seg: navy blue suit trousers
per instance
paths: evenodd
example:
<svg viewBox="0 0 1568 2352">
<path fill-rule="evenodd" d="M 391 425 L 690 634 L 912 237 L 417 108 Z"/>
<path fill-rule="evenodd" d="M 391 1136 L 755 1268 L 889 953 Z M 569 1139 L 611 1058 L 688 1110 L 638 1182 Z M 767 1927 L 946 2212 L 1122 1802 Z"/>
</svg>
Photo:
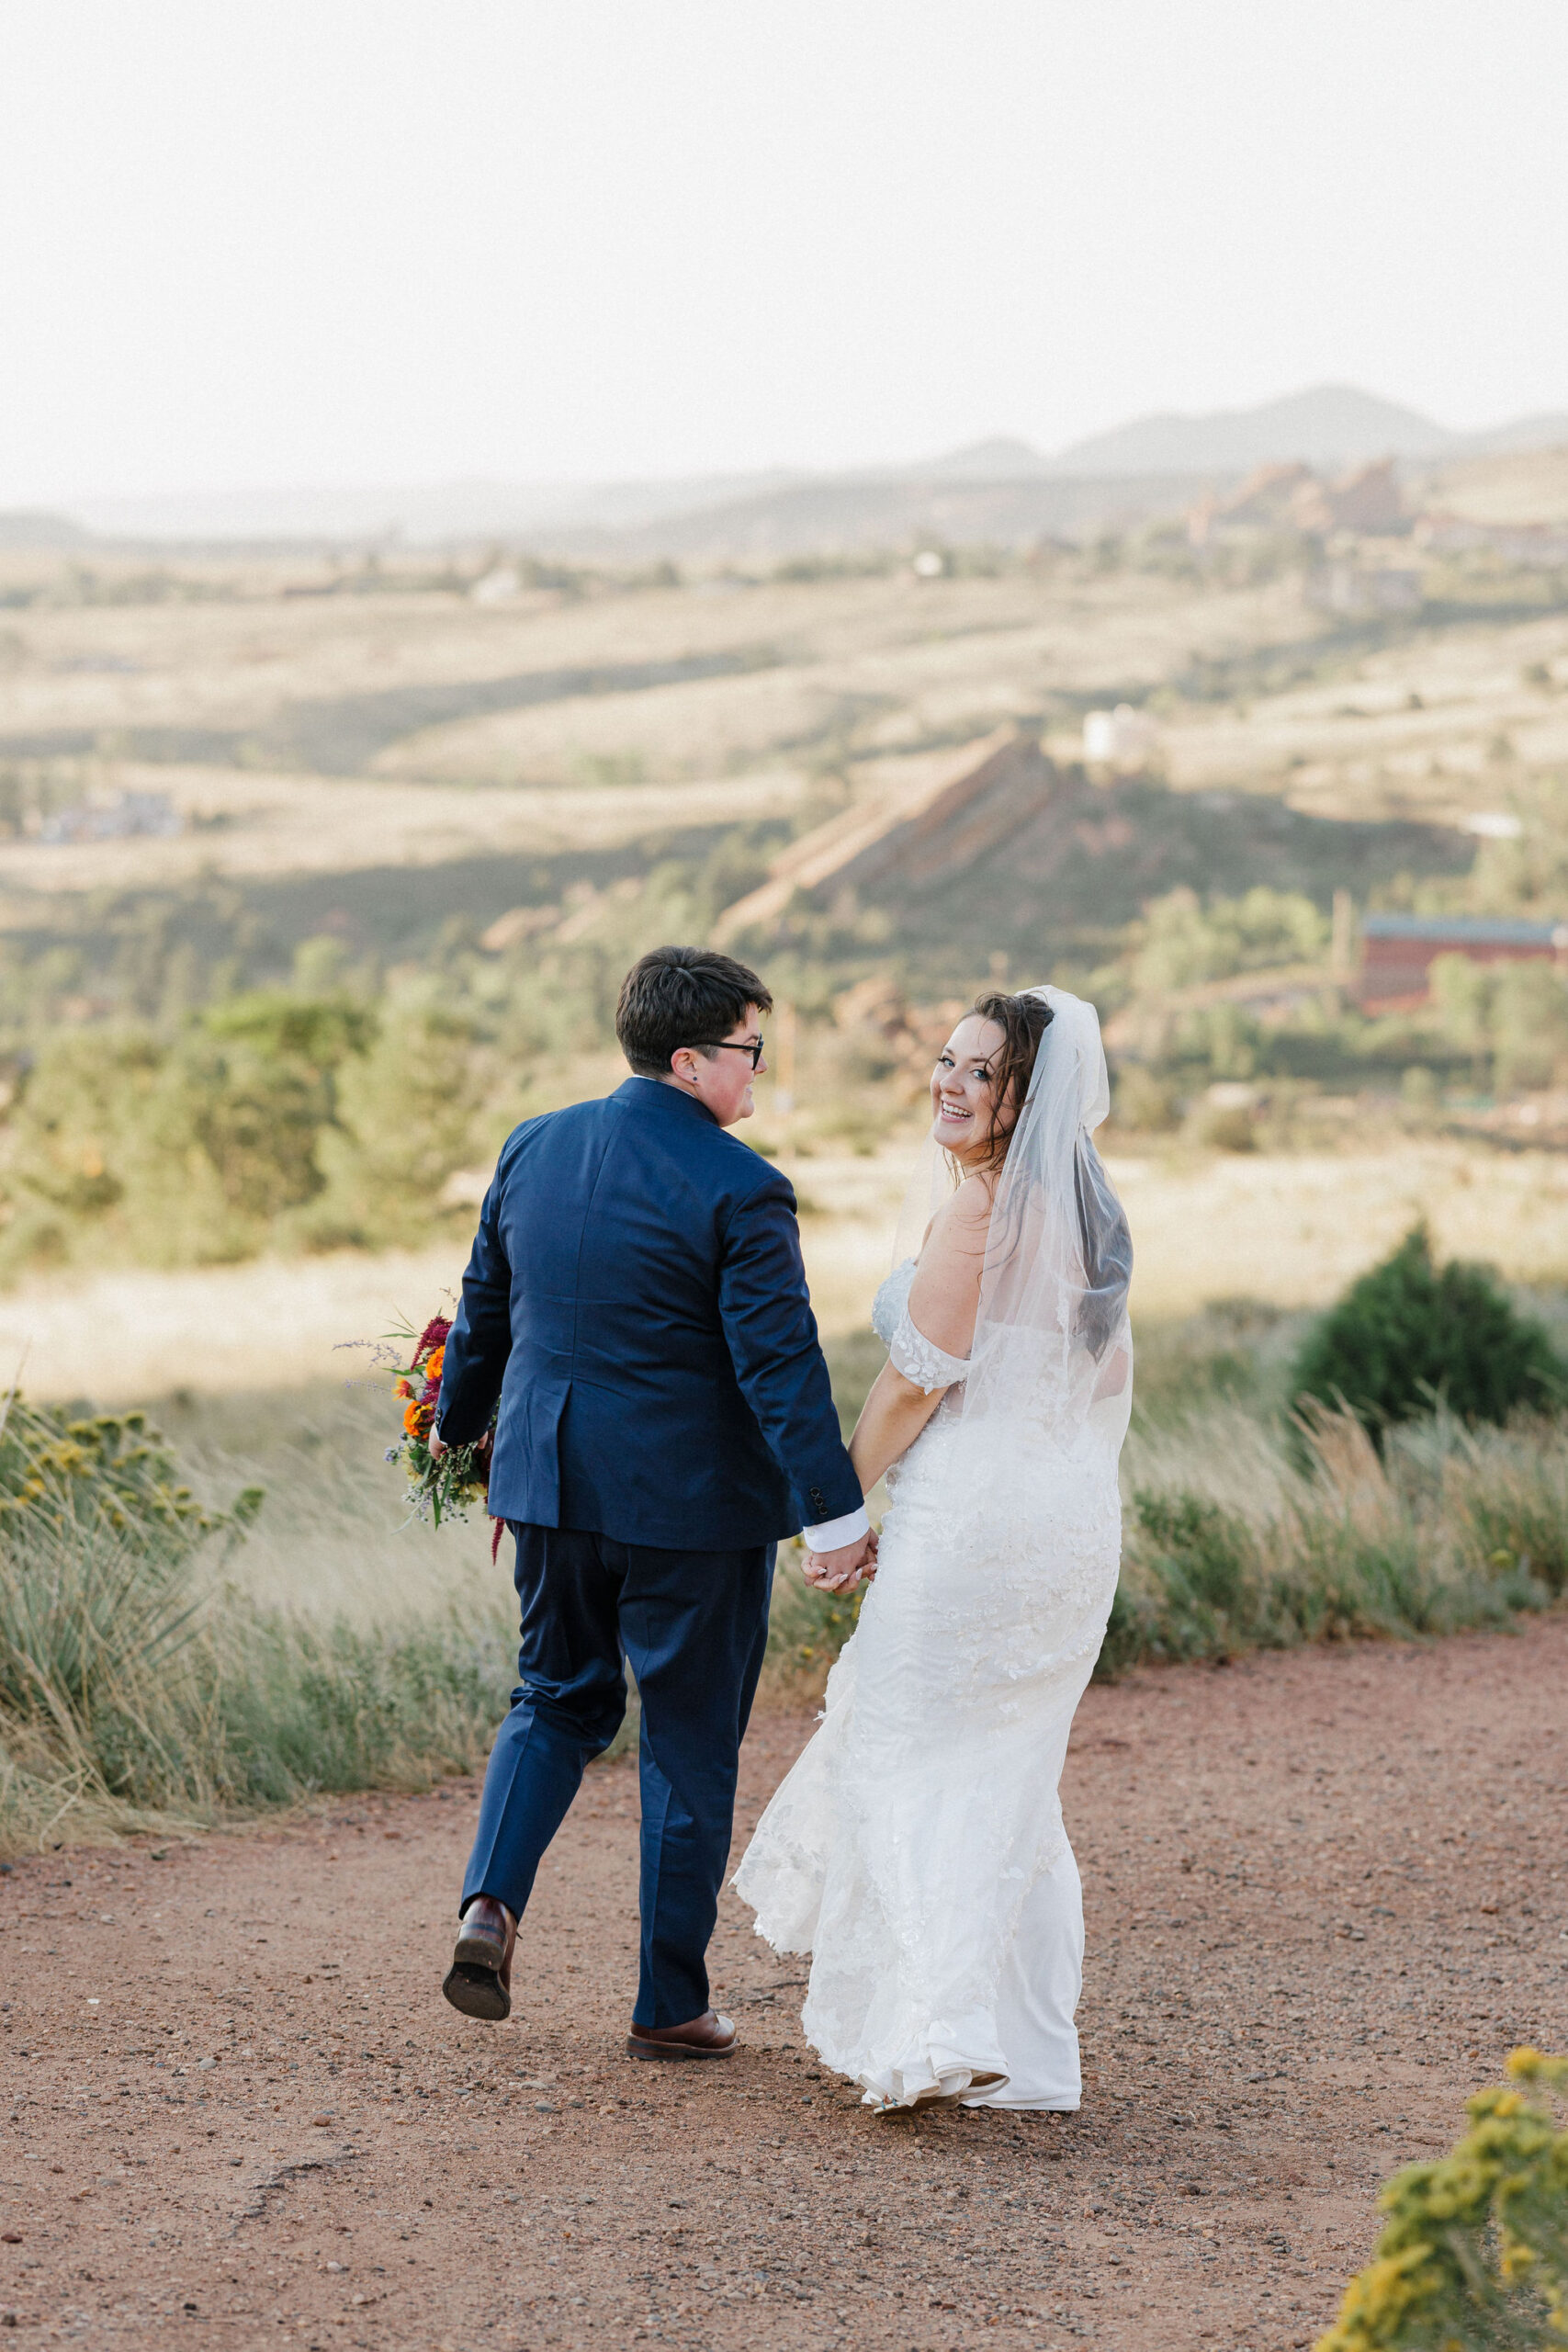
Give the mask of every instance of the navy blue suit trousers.
<svg viewBox="0 0 1568 2352">
<path fill-rule="evenodd" d="M 731 1841 L 739 1753 L 765 1649 L 774 1545 L 708 1551 L 656 1548 L 572 1530 L 509 1521 L 516 1542 L 515 1580 L 522 1611 L 518 1687 L 491 1757 L 462 1902 L 488 1894 L 522 1916 L 541 1859 L 575 1796 L 586 1765 L 613 1741 L 626 1711 L 625 1661 L 630 1661 L 641 1704 L 641 1960 L 634 2023 L 644 2028 L 684 2024 L 710 2006 L 705 1961 Z"/>
</svg>

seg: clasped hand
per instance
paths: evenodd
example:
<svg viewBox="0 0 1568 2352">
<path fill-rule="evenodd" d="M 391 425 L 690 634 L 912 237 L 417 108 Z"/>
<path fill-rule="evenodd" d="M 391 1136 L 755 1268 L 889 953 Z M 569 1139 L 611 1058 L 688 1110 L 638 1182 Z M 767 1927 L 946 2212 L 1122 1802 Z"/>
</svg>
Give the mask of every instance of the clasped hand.
<svg viewBox="0 0 1568 2352">
<path fill-rule="evenodd" d="M 852 1543 L 826 1553 L 807 1552 L 803 1570 L 807 1583 L 821 1589 L 838 1592 L 851 1589 L 859 1582 L 871 1583 L 876 1575 L 878 1538 L 874 1530 Z"/>
<path fill-rule="evenodd" d="M 426 1442 L 431 1459 L 438 1462 L 452 1450 L 433 1428 Z M 489 1456 L 493 1443 L 494 1429 L 487 1430 L 474 1444 L 475 1456 L 483 1460 Z"/>
</svg>

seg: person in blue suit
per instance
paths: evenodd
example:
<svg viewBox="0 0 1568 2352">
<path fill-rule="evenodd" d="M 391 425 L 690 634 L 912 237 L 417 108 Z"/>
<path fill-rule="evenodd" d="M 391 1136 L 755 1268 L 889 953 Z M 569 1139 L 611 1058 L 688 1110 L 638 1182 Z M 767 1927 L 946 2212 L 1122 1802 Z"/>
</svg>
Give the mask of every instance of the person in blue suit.
<svg viewBox="0 0 1568 2352">
<path fill-rule="evenodd" d="M 433 1450 L 481 1440 L 495 1415 L 489 1508 L 514 1534 L 521 1625 L 518 1685 L 489 1763 L 446 1997 L 466 2015 L 497 2020 L 509 2016 L 514 1938 L 542 1856 L 573 1801 L 585 1766 L 613 1740 L 625 1712 L 627 1659 L 641 1699 L 641 1961 L 628 2048 L 638 2058 L 718 2058 L 735 2047 L 735 2027 L 710 2008 L 705 1960 L 731 1837 L 738 1757 L 763 1654 L 776 1541 L 802 1530 L 825 1582 L 874 1567 L 874 1541 L 838 1422 L 804 1276 L 792 1187 L 776 1169 L 728 1131 L 751 1114 L 771 997 L 755 972 L 716 951 L 668 945 L 643 957 L 623 983 L 615 1028 L 633 1075 L 612 1094 L 525 1121 L 507 1139 L 485 1202 L 445 1357 Z"/>
</svg>

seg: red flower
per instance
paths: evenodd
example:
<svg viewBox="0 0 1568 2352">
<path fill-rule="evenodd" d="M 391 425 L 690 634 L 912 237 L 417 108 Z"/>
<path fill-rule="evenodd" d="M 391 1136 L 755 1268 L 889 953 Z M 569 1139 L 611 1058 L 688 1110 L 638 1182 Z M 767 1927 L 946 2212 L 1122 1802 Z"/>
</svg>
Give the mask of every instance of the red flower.
<svg viewBox="0 0 1568 2352">
<path fill-rule="evenodd" d="M 414 1352 L 414 1362 L 416 1365 L 434 1349 L 444 1344 L 451 1329 L 451 1319 L 438 1315 L 431 1319 L 421 1335 Z"/>
</svg>

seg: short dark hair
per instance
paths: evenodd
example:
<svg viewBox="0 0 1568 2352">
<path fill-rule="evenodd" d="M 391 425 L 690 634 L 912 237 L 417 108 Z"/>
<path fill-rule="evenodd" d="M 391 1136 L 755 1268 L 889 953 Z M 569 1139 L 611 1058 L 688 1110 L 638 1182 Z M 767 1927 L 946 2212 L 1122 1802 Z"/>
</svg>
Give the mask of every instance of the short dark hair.
<svg viewBox="0 0 1568 2352">
<path fill-rule="evenodd" d="M 758 975 L 740 962 L 712 949 L 670 944 L 647 953 L 626 977 L 616 1007 L 616 1036 L 634 1072 L 660 1078 L 669 1073 L 673 1052 L 681 1047 L 716 1044 L 743 1019 L 749 1006 L 771 1012 L 773 999 Z"/>
</svg>

